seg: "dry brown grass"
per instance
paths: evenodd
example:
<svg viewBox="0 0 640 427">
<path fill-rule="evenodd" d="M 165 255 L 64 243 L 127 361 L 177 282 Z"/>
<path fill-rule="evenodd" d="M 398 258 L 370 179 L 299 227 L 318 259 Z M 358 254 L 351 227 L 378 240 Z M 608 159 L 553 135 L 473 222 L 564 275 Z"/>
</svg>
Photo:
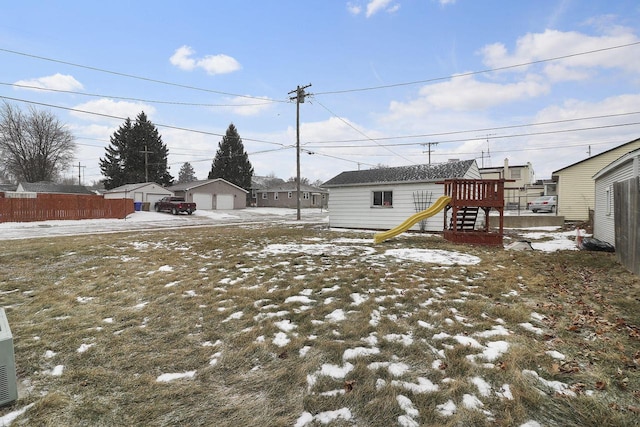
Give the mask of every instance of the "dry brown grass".
<svg viewBox="0 0 640 427">
<path fill-rule="evenodd" d="M 306 227 L 204 229 L 91 236 L 14 241 L 0 249 L 0 292 L 14 336 L 16 363 L 21 390 L 19 401 L 0 409 L 0 416 L 34 403 L 16 422 L 31 425 L 204 425 L 294 425 L 303 412 L 315 415 L 348 407 L 352 420 L 335 419 L 331 425 L 395 426 L 406 411 L 399 405 L 398 394 L 409 398 L 419 414 L 412 419 L 420 425 L 518 425 L 533 419 L 545 425 L 636 425 L 640 408 L 640 280 L 621 268 L 611 254 L 566 251 L 549 254 L 452 245 L 437 237 L 412 236 L 399 238 L 377 246 L 356 241 L 370 236 Z M 446 267 L 382 257 L 385 250 L 393 248 L 426 248 L 458 251 L 481 257 L 480 264 Z M 507 340 L 510 349 L 487 367 L 468 358 L 483 351 L 459 342 L 460 337 L 474 338 L 483 346 L 489 341 Z M 532 369 L 543 379 L 565 383 L 577 397 L 562 396 L 522 372 Z M 266 245 L 291 243 L 315 247 L 277 254 L 264 254 Z M 423 392 L 408 389 L 393 381 L 417 384 L 422 377 L 439 386 L 437 391 Z M 327 364 L 343 369 L 349 362 L 354 366 L 343 378 L 318 374 Z M 158 383 L 160 374 L 196 371 L 192 378 Z M 346 349 L 377 348 L 379 353 L 344 360 Z M 512 333 L 483 339 L 476 334 L 501 325 Z M 483 408 L 467 409 L 461 403 L 467 394 L 482 400 Z M 457 407 L 455 415 L 441 416 L 438 407 L 451 399 Z M 483 397 L 472 378 L 482 378 L 492 389 Z M 387 363 L 404 363 L 406 370 L 394 376 Z M 497 395 L 503 384 L 509 384 L 513 400 Z M 541 336 L 518 325 L 526 321 L 543 330 Z M 567 356 L 565 360 L 553 359 L 545 353 L 553 349 Z M 331 322 L 336 310 L 343 310 L 346 320 Z M 285 346 L 275 345 L 278 333 L 290 340 Z M 61 376 L 50 375 L 57 365 L 65 366 Z M 343 246 L 351 250 L 336 254 L 331 248 Z M 353 238 L 353 242 L 335 243 L 335 238 Z M 533 311 L 542 316 L 540 322 L 530 318 Z M 442 331 L 450 337 L 434 339 Z M 373 370 L 371 362 L 384 363 Z"/>
</svg>

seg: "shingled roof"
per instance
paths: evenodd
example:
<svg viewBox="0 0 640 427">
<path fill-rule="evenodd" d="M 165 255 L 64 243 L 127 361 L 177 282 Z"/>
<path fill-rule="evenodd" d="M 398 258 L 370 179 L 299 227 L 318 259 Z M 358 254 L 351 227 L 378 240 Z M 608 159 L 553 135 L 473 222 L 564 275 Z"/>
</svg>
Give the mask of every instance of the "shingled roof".
<svg viewBox="0 0 640 427">
<path fill-rule="evenodd" d="M 70 194 L 96 194 L 84 186 L 76 185 L 60 184 L 49 182 L 37 182 L 33 183 L 23 182 L 19 184 L 18 189 L 26 192 L 47 193 Z"/>
<path fill-rule="evenodd" d="M 376 184 L 383 184 L 417 182 L 430 182 L 455 178 L 463 178 L 475 161 L 476 160 L 466 160 L 464 161 L 454 161 L 445 163 L 397 167 L 381 168 L 358 171 L 351 171 L 343 172 L 321 185 L 327 188 L 333 187 L 350 186 Z"/>
</svg>

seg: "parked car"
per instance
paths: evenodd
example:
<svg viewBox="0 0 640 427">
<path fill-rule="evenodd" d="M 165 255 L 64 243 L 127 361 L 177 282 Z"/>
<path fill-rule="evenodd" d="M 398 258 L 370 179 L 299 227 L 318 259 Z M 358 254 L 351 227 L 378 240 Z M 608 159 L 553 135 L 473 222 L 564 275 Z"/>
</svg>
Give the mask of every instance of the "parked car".
<svg viewBox="0 0 640 427">
<path fill-rule="evenodd" d="M 539 211 L 555 212 L 557 207 L 557 196 L 543 196 L 536 199 L 529 203 L 529 210 L 535 213 Z"/>
<path fill-rule="evenodd" d="M 161 212 L 163 211 L 172 213 L 173 215 L 177 215 L 178 213 L 185 212 L 190 216 L 196 209 L 196 204 L 192 202 L 185 202 L 185 199 L 181 197 L 174 197 L 168 196 L 161 199 L 155 203 L 154 208 L 156 212 Z"/>
</svg>

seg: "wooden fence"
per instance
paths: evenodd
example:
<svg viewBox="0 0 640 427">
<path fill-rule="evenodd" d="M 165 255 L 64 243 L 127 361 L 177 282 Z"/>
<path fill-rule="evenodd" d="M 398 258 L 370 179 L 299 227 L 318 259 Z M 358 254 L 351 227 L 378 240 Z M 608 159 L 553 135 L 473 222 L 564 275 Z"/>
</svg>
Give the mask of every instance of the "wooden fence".
<svg viewBox="0 0 640 427">
<path fill-rule="evenodd" d="M 93 195 L 49 194 L 39 194 L 34 198 L 7 198 L 0 191 L 0 222 L 25 222 L 55 220 L 104 219 L 104 218 L 121 219 L 134 212 L 133 199 L 105 199 L 101 196 Z"/>
<path fill-rule="evenodd" d="M 614 183 L 614 206 L 615 228 L 615 243 L 617 260 L 629 270 L 640 276 L 640 187 L 639 178 L 633 178 L 628 180 Z"/>
</svg>

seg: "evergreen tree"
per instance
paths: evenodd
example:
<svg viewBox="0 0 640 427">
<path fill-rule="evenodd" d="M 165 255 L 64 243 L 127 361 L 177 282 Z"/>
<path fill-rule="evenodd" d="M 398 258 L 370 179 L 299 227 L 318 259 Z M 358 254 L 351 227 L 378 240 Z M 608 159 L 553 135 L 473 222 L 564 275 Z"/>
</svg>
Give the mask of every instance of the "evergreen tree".
<svg viewBox="0 0 640 427">
<path fill-rule="evenodd" d="M 182 166 L 179 172 L 178 181 L 178 183 L 186 183 L 194 181 L 198 180 L 197 179 L 195 175 L 195 171 L 191 164 L 189 162 L 185 162 Z"/>
<path fill-rule="evenodd" d="M 105 177 L 104 184 L 106 189 L 111 189 L 128 183 L 155 182 L 161 185 L 170 185 L 174 178 L 169 174 L 167 164 L 168 150 L 161 138 L 156 127 L 147 117 L 145 113 L 141 112 L 134 123 L 128 118 L 110 138 L 110 144 L 105 150 L 105 157 L 99 160 L 101 171 Z"/>
<path fill-rule="evenodd" d="M 251 179 L 253 175 L 253 168 L 244 149 L 243 143 L 237 130 L 233 124 L 230 124 L 225 135 L 219 145 L 218 150 L 212 164 L 212 168 L 207 178 L 211 179 L 222 178 L 248 191 L 251 189 Z"/>
</svg>

